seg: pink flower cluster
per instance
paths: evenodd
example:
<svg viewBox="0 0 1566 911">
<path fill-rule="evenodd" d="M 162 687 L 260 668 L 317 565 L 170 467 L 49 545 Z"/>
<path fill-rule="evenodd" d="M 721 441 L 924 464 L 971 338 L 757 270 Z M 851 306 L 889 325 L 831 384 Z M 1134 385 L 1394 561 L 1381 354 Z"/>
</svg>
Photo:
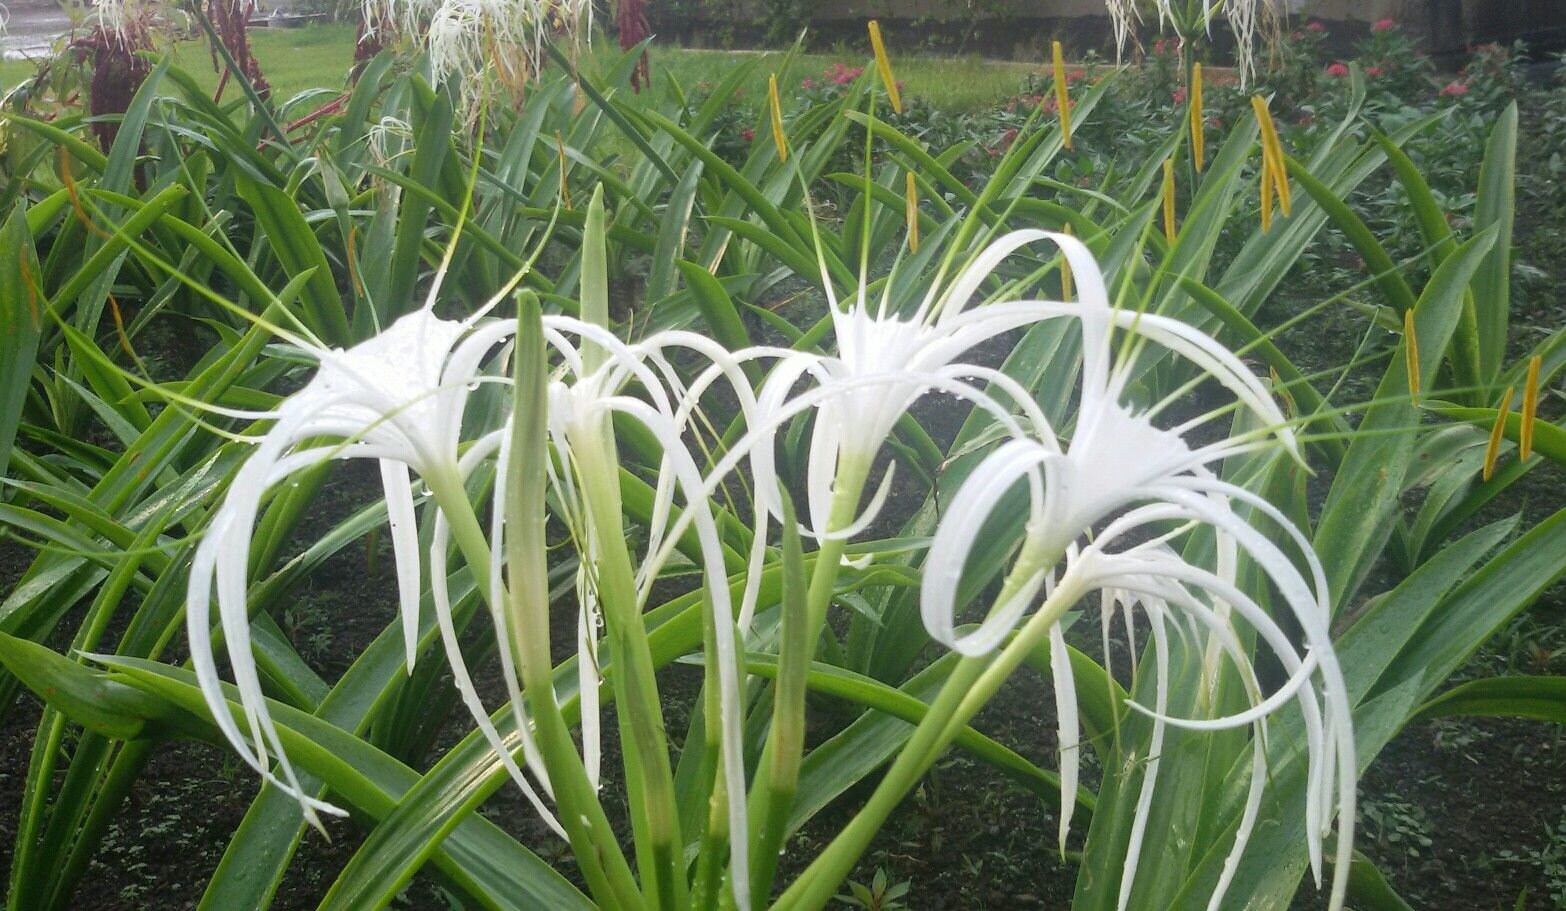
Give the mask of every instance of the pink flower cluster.
<svg viewBox="0 0 1566 911">
<path fill-rule="evenodd" d="M 1310 21 L 1305 27 L 1307 31 L 1314 33 L 1325 33 L 1326 29 L 1325 24 L 1319 21 Z"/>
<path fill-rule="evenodd" d="M 1336 78 L 1340 78 L 1349 75 L 1349 70 L 1348 66 L 1341 62 L 1334 62 L 1327 67 L 1325 71 L 1327 76 Z"/>
<path fill-rule="evenodd" d="M 1451 82 L 1446 85 L 1439 91 L 1439 95 L 1445 97 L 1459 97 L 1467 94 L 1469 89 L 1467 83 L 1459 80 Z"/>
<path fill-rule="evenodd" d="M 840 86 L 850 84 L 859 78 L 864 71 L 864 67 L 849 67 L 841 63 L 833 63 L 824 73 L 824 77 L 833 84 Z"/>
<path fill-rule="evenodd" d="M 1375 21 L 1370 27 L 1371 33 L 1381 33 L 1395 29 L 1397 25 L 1395 21 L 1389 18 L 1386 18 Z"/>
</svg>

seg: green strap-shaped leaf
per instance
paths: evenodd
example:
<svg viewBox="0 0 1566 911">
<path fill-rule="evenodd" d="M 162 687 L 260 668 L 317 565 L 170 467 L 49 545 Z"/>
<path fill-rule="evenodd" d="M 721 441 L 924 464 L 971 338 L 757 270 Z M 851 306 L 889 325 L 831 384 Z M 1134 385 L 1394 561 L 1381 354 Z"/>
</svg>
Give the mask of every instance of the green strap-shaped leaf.
<svg viewBox="0 0 1566 911">
<path fill-rule="evenodd" d="M 1450 690 L 1420 707 L 1412 720 L 1422 721 L 1451 716 L 1481 716 L 1523 718 L 1566 723 L 1566 676 L 1509 676 L 1470 681 Z"/>
<path fill-rule="evenodd" d="M 435 849 L 434 862 L 468 892 L 496 909 L 590 909 L 595 907 L 559 873 L 483 817 L 468 814 Z M 389 815 L 420 778 L 416 772 L 357 737 L 304 712 L 277 702 L 269 706 L 288 755 L 299 767 L 323 779 L 349 804 L 377 819 Z M 219 737 L 204 698 L 191 672 L 150 661 L 101 655 L 98 660 L 115 670 L 111 676 L 189 714 L 194 722 L 204 726 L 209 738 Z M 244 711 L 229 687 L 230 708 L 244 725 Z"/>
<path fill-rule="evenodd" d="M 1472 287 L 1477 314 L 1480 367 L 1484 378 L 1494 377 L 1501 368 L 1507 343 L 1510 300 L 1509 294 L 1516 184 L 1515 158 L 1518 133 L 1518 107 L 1514 100 L 1497 120 L 1487 144 L 1480 172 L 1474 221 L 1476 232 L 1492 227 L 1497 231 L 1494 245 L 1473 277 Z"/>
<path fill-rule="evenodd" d="M 168 717 L 169 713 L 162 702 L 131 686 L 110 680 L 100 672 L 63 656 L 40 644 L 0 632 L 0 662 L 42 700 L 88 730 L 112 738 L 126 740 L 141 736 L 149 721 Z"/>
<path fill-rule="evenodd" d="M 260 227 L 288 278 L 292 279 L 312 269 L 301 297 L 310 327 L 330 343 L 349 344 L 351 337 L 345 310 L 332 278 L 332 269 L 319 240 L 305 218 L 296 199 L 278 188 L 259 183 L 243 175 L 236 177 L 236 189 L 253 211 Z"/>
<path fill-rule="evenodd" d="M 1535 419 L 1533 427 L 1533 451 L 1542 456 L 1561 465 L 1566 465 L 1566 427 Z M 1445 402 L 1433 401 L 1425 404 L 1428 409 L 1457 421 L 1462 421 L 1486 430 L 1492 429 L 1499 415 L 1499 409 L 1466 407 Z M 1519 441 L 1523 425 L 1521 416 L 1518 412 L 1509 410 L 1502 432 L 1504 438 L 1514 443 Z"/>
<path fill-rule="evenodd" d="M 10 455 L 31 382 L 46 304 L 38 285 L 40 274 L 36 252 L 28 224 L 26 205 L 16 205 L 0 231 L 0 250 L 5 251 L 0 262 L 0 476 L 9 476 Z"/>
<path fill-rule="evenodd" d="M 1374 397 L 1342 462 L 1324 506 L 1313 544 L 1329 577 L 1332 610 L 1338 611 L 1352 598 L 1382 550 L 1400 514 L 1404 476 L 1412 454 L 1412 439 L 1419 430 L 1420 414 L 1411 401 L 1405 338 L 1393 355 Z M 1434 386 L 1441 362 L 1459 322 L 1465 289 L 1496 235 L 1493 228 L 1464 243 L 1440 265 L 1431 277 L 1413 310 L 1418 346 L 1419 386 L 1428 391 Z"/>
<path fill-rule="evenodd" d="M 1398 895 L 1384 875 L 1369 858 L 1356 851 L 1352 863 L 1348 884 L 1348 900 L 1353 907 L 1367 911 L 1415 911 L 1412 907 Z"/>
</svg>

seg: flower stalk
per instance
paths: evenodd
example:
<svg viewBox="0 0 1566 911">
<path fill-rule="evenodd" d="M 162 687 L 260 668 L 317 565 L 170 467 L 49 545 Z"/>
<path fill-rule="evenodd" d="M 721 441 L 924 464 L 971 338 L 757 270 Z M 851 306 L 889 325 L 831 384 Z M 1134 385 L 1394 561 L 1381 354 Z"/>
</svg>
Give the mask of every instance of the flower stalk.
<svg viewBox="0 0 1566 911">
<path fill-rule="evenodd" d="M 776 74 L 770 74 L 768 82 L 769 112 L 771 128 L 775 145 L 780 162 L 787 162 L 789 154 L 789 150 L 783 122 L 779 92 L 777 85 Z"/>
<path fill-rule="evenodd" d="M 1073 148 L 1068 81 L 1061 42 L 1054 40 L 1051 45 L 1053 85 L 1058 116 L 1062 134 L 1063 147 L 1069 151 Z"/>
<path fill-rule="evenodd" d="M 506 516 L 505 557 L 510 580 L 508 612 L 512 634 L 510 645 L 517 657 L 532 718 L 537 726 L 539 743 L 572 848 L 590 888 L 597 895 L 613 896 L 625 908 L 645 908 L 643 897 L 576 751 L 572 736 L 555 699 L 549 633 L 549 596 L 547 584 L 547 542 L 545 537 L 547 441 L 547 360 L 541 316 L 536 296 L 527 291 L 519 296 L 510 451 L 506 465 L 508 497 L 502 505 Z"/>
<path fill-rule="evenodd" d="M 1488 438 L 1483 462 L 1482 479 L 1487 482 L 1492 478 L 1500 455 L 1501 444 L 1510 414 L 1511 404 L 1515 388 L 1508 385 L 1497 406 L 1496 418 Z"/>
<path fill-rule="evenodd" d="M 1189 124 L 1192 146 L 1192 157 L 1195 170 L 1199 173 L 1205 168 L 1205 131 L 1206 123 L 1204 111 L 1202 65 L 1198 62 L 1192 66 L 1190 81 L 1189 104 Z"/>
<path fill-rule="evenodd" d="M 1173 163 L 1173 159 L 1167 159 L 1163 162 L 1162 197 L 1162 211 L 1164 234 L 1167 242 L 1172 248 L 1175 243 L 1177 235 L 1176 226 L 1176 190 Z"/>
<path fill-rule="evenodd" d="M 1519 460 L 1527 460 L 1532 455 L 1535 425 L 1539 398 L 1539 379 L 1541 367 L 1541 356 L 1535 354 L 1529 361 L 1524 390 L 1519 437 Z"/>
<path fill-rule="evenodd" d="M 892 68 L 878 21 L 872 19 L 868 24 L 869 36 L 873 51 L 878 74 L 894 112 L 901 114 L 903 107 L 898 86 Z"/>
<path fill-rule="evenodd" d="M 1414 310 L 1410 308 L 1404 311 L 1404 342 L 1405 364 L 1411 401 L 1417 407 L 1419 403 L 1422 381 L 1419 348 Z"/>
</svg>

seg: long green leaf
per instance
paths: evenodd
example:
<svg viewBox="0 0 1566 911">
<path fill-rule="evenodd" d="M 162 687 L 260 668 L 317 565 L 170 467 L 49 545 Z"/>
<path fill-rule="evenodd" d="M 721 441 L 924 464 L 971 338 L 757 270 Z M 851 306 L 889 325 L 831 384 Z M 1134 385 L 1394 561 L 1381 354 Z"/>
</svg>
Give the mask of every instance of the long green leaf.
<svg viewBox="0 0 1566 911">
<path fill-rule="evenodd" d="M 1513 101 L 1498 118 L 1487 143 L 1479 179 L 1478 195 L 1474 217 L 1474 230 L 1479 231 L 1494 227 L 1497 240 L 1473 277 L 1472 286 L 1478 322 L 1480 365 L 1484 379 L 1494 377 L 1501 368 L 1508 339 L 1513 222 L 1515 210 L 1516 172 L 1515 163 L 1519 116 L 1517 103 Z"/>
<path fill-rule="evenodd" d="M 1480 716 L 1521 718 L 1566 723 L 1566 676 L 1513 676 L 1475 680 L 1458 686 L 1421 706 L 1411 720 L 1422 721 L 1451 716 Z"/>
</svg>

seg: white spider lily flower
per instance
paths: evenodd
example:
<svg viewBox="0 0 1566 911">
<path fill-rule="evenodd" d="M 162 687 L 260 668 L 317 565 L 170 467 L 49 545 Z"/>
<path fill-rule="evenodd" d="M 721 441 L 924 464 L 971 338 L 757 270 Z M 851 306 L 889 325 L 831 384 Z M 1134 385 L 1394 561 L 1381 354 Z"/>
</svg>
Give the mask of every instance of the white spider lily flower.
<svg viewBox="0 0 1566 911">
<path fill-rule="evenodd" d="M 1217 909 L 1250 835 L 1265 783 L 1263 736 L 1266 717 L 1290 703 L 1298 704 L 1306 724 L 1309 753 L 1306 811 L 1310 861 L 1320 883 L 1323 839 L 1336 812 L 1339 830 L 1334 902 L 1341 903 L 1352 845 L 1355 764 L 1347 694 L 1331 641 L 1325 574 L 1304 536 L 1276 509 L 1255 494 L 1218 478 L 1212 468 L 1228 457 L 1279 444 L 1297 457 L 1298 445 L 1267 391 L 1231 352 L 1193 328 L 1168 318 L 1111 308 L 1100 272 L 1084 247 L 1068 236 L 1020 231 L 996 245 L 999 256 L 1032 240 L 1051 239 L 1067 254 L 1081 290 L 1080 304 L 1022 301 L 987 305 L 996 320 L 1009 313 L 1018 319 L 1074 318 L 1083 335 L 1083 384 L 1074 432 L 1066 447 L 1052 436 L 1006 441 L 984 460 L 948 504 L 926 558 L 920 612 L 932 637 L 964 655 L 979 656 L 997 649 L 1035 604 L 1040 590 L 1051 590 L 1059 561 L 1074 590 L 1103 590 L 1106 629 L 1114 606 L 1140 606 L 1152 620 L 1158 696 L 1149 713 L 1156 721 L 1121 891 L 1121 908 L 1129 898 L 1157 772 L 1156 757 L 1166 724 L 1205 730 L 1256 725 L 1252 788 L 1236 842 L 1212 901 Z M 1121 401 L 1139 359 L 1113 360 L 1116 327 L 1140 343 L 1155 343 L 1185 358 L 1229 391 L 1268 431 L 1191 445 L 1182 436 L 1208 417 L 1165 430 L 1152 422 L 1167 402 L 1139 412 Z M 1213 719 L 1176 719 L 1165 716 L 1168 692 L 1166 627 L 1174 615 L 1184 616 L 1208 638 L 1213 656 L 1227 656 L 1239 671 L 1252 703 L 1247 711 Z M 986 521 L 1020 484 L 1026 492 L 1028 508 L 1023 544 L 1001 599 L 973 632 L 957 635 L 958 585 Z M 1075 695 L 1057 615 L 1050 622 L 1062 756 L 1063 807 L 1060 836 L 1064 845 L 1077 779 Z M 1306 652 L 1302 657 L 1271 617 L 1234 583 L 1234 567 L 1241 554 L 1262 569 L 1304 632 Z M 1263 697 L 1248 657 L 1231 628 L 1231 611 L 1239 614 L 1292 676 L 1278 691 Z M 1216 572 L 1187 562 L 1164 543 L 1195 526 L 1206 527 L 1216 539 Z M 1278 546 L 1240 516 L 1238 506 L 1278 526 L 1309 568 L 1308 582 Z M 1116 554 L 1109 545 L 1137 532 L 1159 536 Z M 1089 546 L 1080 544 L 1107 522 Z M 959 325 L 967 313 L 949 318 Z"/>
<path fill-rule="evenodd" d="M 472 389 L 492 379 L 478 373 L 479 364 L 500 337 L 491 331 L 472 331 L 477 322 L 441 320 L 427 307 L 403 317 L 381 333 L 347 350 L 328 349 L 290 338 L 320 362 L 315 376 L 270 415 L 275 421 L 237 473 L 194 556 L 188 589 L 187 624 L 194 668 L 218 726 L 245 762 L 299 801 L 312 824 L 319 825 L 317 810 L 341 815 L 342 810 L 302 793 L 268 712 L 251 647 L 246 591 L 251 537 L 261 503 L 271 489 L 301 471 L 331 459 L 374 458 L 379 463 L 394 550 L 408 666 L 411 672 L 417 648 L 421 570 L 411 473 L 419 475 L 433 492 L 453 487 L 462 497 L 461 483 L 478 459 L 458 459 L 462 416 Z M 243 735 L 223 696 L 211 641 L 211 599 L 214 586 L 228 657 L 251 736 Z M 447 651 L 461 684 L 472 687 L 450 636 Z M 486 713 L 478 712 L 493 743 L 500 744 Z M 444 592 L 445 572 L 435 570 L 437 599 Z M 532 755 L 530 735 L 525 723 L 520 731 Z M 280 777 L 271 772 L 269 757 L 277 759 Z M 546 818 L 549 814 L 527 788 Z M 444 520 L 437 508 L 437 531 Z"/>
<path fill-rule="evenodd" d="M 484 90 L 485 74 L 495 73 L 505 85 L 519 86 L 538 73 L 543 61 L 545 40 L 563 40 L 574 45 L 580 35 L 590 35 L 593 15 L 592 0 L 380 0 L 364 0 L 364 13 L 367 26 L 418 40 L 426 50 L 434 83 L 451 80 L 470 103 L 477 101 Z"/>
<path fill-rule="evenodd" d="M 763 510 L 758 510 L 758 534 L 764 536 L 767 516 L 782 517 L 771 439 L 781 414 L 792 412 L 801 395 L 793 389 L 803 377 L 815 381 L 811 394 L 818 412 L 807 459 L 809 535 L 820 541 L 852 537 L 873 521 L 891 488 L 894 472 L 889 468 L 866 510 L 854 517 L 858 497 L 874 459 L 899 420 L 918 399 L 929 392 L 950 393 L 990 412 L 1014 435 L 1053 435 L 1048 421 L 1030 393 L 1002 372 L 961 361 L 966 352 L 990 339 L 1035 320 L 1032 316 L 991 310 L 988 305 L 962 310 L 999 261 L 1015 249 L 1004 238 L 980 254 L 944 289 L 938 280 L 912 314 L 899 313 L 889 298 L 890 284 L 878 303 L 870 302 L 863 276 L 850 302 L 840 302 L 823 263 L 821 272 L 837 344 L 836 354 L 826 355 L 790 350 L 777 354 L 779 360 L 757 394 L 761 425 L 751 425 L 758 438 L 751 461 Z"/>
<path fill-rule="evenodd" d="M 1210 38 L 1213 21 L 1221 15 L 1226 20 L 1235 39 L 1235 59 L 1243 87 L 1256 73 L 1256 37 L 1267 22 L 1278 15 L 1276 0 L 1215 0 L 1203 3 L 1196 23 L 1180 23 L 1176 28 L 1188 28 L 1197 24 L 1206 29 Z M 1118 59 L 1129 42 L 1135 41 L 1135 30 L 1142 20 L 1139 4 L 1133 0 L 1104 0 L 1113 27 Z M 1156 0 L 1160 30 L 1170 20 L 1180 22 L 1173 5 L 1174 0 Z"/>
</svg>

